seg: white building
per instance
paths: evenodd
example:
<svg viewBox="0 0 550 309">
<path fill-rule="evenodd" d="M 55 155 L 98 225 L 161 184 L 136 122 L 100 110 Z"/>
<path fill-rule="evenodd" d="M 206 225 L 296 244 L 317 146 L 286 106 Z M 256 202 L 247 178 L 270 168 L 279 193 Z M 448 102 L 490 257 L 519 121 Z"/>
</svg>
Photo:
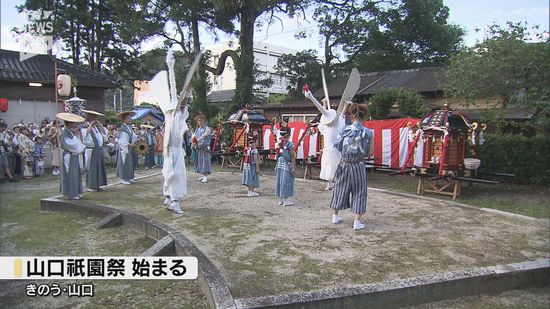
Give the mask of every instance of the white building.
<svg viewBox="0 0 550 309">
<path fill-rule="evenodd" d="M 255 62 L 259 71 L 264 73 L 257 78 L 260 79 L 270 78 L 273 82 L 270 88 L 262 89 L 261 88 L 255 89 L 255 93 L 265 97 L 275 93 L 279 94 L 286 93 L 289 85 L 289 81 L 287 77 L 277 74 L 275 67 L 282 54 L 294 54 L 298 51 L 290 49 L 261 42 L 254 42 L 254 54 Z M 226 62 L 226 66 L 222 74 L 217 77 L 209 73 L 209 80 L 212 86 L 211 89 L 212 93 L 223 91 L 223 93 L 229 93 L 236 88 L 236 73 L 232 59 L 228 57 Z M 234 50 L 238 48 L 238 43 L 229 41 L 228 43 L 213 45 L 206 48 L 211 52 L 211 60 L 210 65 L 213 66 L 217 65 L 221 53 L 229 48 Z"/>
</svg>

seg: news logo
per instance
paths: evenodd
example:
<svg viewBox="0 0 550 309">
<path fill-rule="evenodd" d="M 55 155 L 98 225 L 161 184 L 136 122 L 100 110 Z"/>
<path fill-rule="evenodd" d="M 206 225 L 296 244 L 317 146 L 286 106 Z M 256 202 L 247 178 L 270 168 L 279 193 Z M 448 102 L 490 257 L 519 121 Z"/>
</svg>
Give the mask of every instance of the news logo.
<svg viewBox="0 0 550 309">
<path fill-rule="evenodd" d="M 79 279 L 113 280 L 120 279 L 126 280 L 131 279 L 167 279 L 192 280 L 198 278 L 198 261 L 196 257 L 143 257 L 138 257 L 0 257 L 0 280 L 13 280 L 68 279 L 72 280 Z"/>
<path fill-rule="evenodd" d="M 39 10 L 35 11 L 25 11 L 21 14 L 26 14 L 28 23 L 23 26 L 22 29 L 18 29 L 16 39 L 19 45 L 20 57 L 20 61 L 23 61 L 32 57 L 38 54 L 47 54 L 52 49 L 53 39 L 53 22 L 51 18 L 53 11 L 46 11 Z"/>
</svg>

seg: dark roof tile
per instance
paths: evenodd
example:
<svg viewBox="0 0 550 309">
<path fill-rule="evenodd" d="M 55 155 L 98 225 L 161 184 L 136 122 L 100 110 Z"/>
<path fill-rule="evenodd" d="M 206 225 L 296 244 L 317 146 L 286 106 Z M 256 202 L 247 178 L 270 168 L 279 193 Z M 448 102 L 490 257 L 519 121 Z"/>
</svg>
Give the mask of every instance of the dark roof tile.
<svg viewBox="0 0 550 309">
<path fill-rule="evenodd" d="M 10 81 L 31 82 L 39 82 L 47 84 L 53 84 L 54 68 L 54 61 L 56 58 L 50 55 L 37 55 L 25 60 L 22 63 L 19 59 L 19 52 L 15 51 L 5 50 L 0 50 L 0 80 Z M 58 69 L 63 69 L 70 75 L 77 80 L 78 86 L 82 86 L 104 88 L 116 88 L 118 84 L 114 79 L 100 72 L 97 72 L 81 66 L 74 65 L 63 60 L 57 59 Z"/>
<path fill-rule="evenodd" d="M 360 87 L 357 95 L 372 95 L 384 89 L 393 88 L 403 88 L 420 92 L 427 92 L 440 91 L 445 81 L 445 76 L 444 72 L 446 68 L 444 65 L 439 67 L 430 67 L 402 70 L 387 71 L 363 73 L 361 77 Z M 335 80 L 327 85 L 329 94 L 332 98 L 341 96 L 347 82 L 348 76 Z M 321 88 L 315 92 L 315 97 L 323 97 L 324 95 Z"/>
</svg>

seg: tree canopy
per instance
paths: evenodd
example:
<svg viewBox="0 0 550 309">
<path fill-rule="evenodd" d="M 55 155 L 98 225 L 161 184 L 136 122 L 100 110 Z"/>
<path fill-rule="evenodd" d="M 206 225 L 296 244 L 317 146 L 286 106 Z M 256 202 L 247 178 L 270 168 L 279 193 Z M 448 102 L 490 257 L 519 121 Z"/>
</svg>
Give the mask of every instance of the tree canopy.
<svg viewBox="0 0 550 309">
<path fill-rule="evenodd" d="M 170 46 L 177 46 L 183 63 L 187 63 L 202 49 L 201 36 L 204 30 L 216 37 L 222 33 L 238 36 L 239 46 L 238 50 L 226 50 L 221 54 L 217 63 L 209 64 L 207 53 L 192 84 L 194 92 L 192 107 L 193 112 L 205 112 L 210 110 L 206 101 L 206 94 L 208 90 L 207 71 L 217 76 L 223 72 L 227 58 L 231 56 L 236 68 L 236 88 L 233 103 L 226 109 L 230 111 L 242 107 L 254 100 L 255 85 L 263 84 L 262 73 L 255 68 L 253 48 L 255 30 L 260 24 L 281 22 L 280 16 L 300 16 L 313 19 L 318 26 L 325 63 L 317 62 L 317 54 L 311 50 L 301 51 L 294 55 L 283 55 L 276 69 L 291 79 L 293 95 L 299 95 L 303 83 L 308 82 L 315 88 L 320 86 L 320 68 L 324 67 L 328 81 L 348 72 L 353 66 L 364 72 L 375 70 L 399 69 L 445 63 L 460 47 L 463 30 L 448 22 L 449 11 L 442 0 L 175 0 L 44 0 L 26 0 L 19 10 L 53 10 L 55 40 L 69 52 L 72 63 L 85 65 L 95 70 L 109 71 L 126 80 L 147 79 L 153 70 L 164 68 L 163 50 Z M 154 51 L 144 51 L 141 44 L 153 38 L 163 40 L 165 48 Z M 179 81 L 182 74 L 177 73 Z"/>
<path fill-rule="evenodd" d="M 393 105 L 396 103 L 399 108 L 399 113 L 401 117 L 421 117 L 426 113 L 426 109 L 423 98 L 419 93 L 401 88 L 388 88 L 380 91 L 373 96 L 370 101 L 369 110 L 372 117 L 376 119 L 383 119 L 387 118 Z"/>
<path fill-rule="evenodd" d="M 498 97 L 502 98 L 505 106 L 513 105 L 536 108 L 538 116 L 534 121 L 547 130 L 550 128 L 550 60 L 550 46 L 547 41 L 540 43 L 533 43 L 526 26 L 522 24 L 509 23 L 506 27 L 495 25 L 490 26 L 485 39 L 471 48 L 466 49 L 455 56 L 452 60 L 447 70 L 447 82 L 445 86 L 445 92 L 450 96 L 471 99 L 491 98 Z M 537 33 L 538 39 L 542 41 L 543 33 Z"/>
<path fill-rule="evenodd" d="M 460 50 L 464 32 L 460 27 L 448 23 L 449 10 L 441 0 L 412 0 L 390 1 L 364 0 L 334 1 L 317 0 L 312 18 L 319 24 L 319 32 L 324 50 L 324 61 L 323 66 L 328 80 L 346 74 L 354 67 L 364 72 L 400 69 L 447 64 L 452 56 Z M 313 84 L 320 83 L 320 66 L 315 62 L 316 56 L 313 51 L 303 51 L 293 55 L 285 55 L 279 59 L 277 70 L 291 77 L 292 92 L 305 82 Z M 306 80 L 300 82 L 300 78 Z"/>
<path fill-rule="evenodd" d="M 289 94 L 295 97 L 299 97 L 302 92 L 303 85 L 307 83 L 314 89 L 320 88 L 322 86 L 322 82 L 320 72 L 322 66 L 321 62 L 317 60 L 317 54 L 315 50 L 305 50 L 299 52 L 294 55 L 290 54 L 283 54 L 279 59 L 276 68 L 278 73 L 288 77 L 290 84 Z"/>
<path fill-rule="evenodd" d="M 352 0 L 339 3 L 331 1 L 321 1 L 315 10 L 313 17 L 320 25 L 319 33 L 323 39 L 325 58 L 325 70 L 329 72 L 332 68 L 347 67 L 346 71 L 354 67 L 363 72 L 382 70 L 399 69 L 446 63 L 453 54 L 459 50 L 464 32 L 460 27 L 448 23 L 449 9 L 444 5 L 442 0 L 412 0 L 390 1 L 364 0 Z"/>
</svg>

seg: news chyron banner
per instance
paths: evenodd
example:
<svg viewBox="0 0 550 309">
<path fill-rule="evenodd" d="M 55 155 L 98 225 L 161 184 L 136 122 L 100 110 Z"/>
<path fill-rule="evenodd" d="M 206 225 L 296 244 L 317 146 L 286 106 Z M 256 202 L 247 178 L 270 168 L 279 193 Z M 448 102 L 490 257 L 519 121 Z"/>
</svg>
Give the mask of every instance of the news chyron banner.
<svg viewBox="0 0 550 309">
<path fill-rule="evenodd" d="M 66 279 L 71 280 L 80 279 L 95 280 L 164 279 L 192 280 L 198 278 L 198 261 L 196 257 L 175 257 L 171 256 L 139 257 L 57 257 L 0 257 L 0 280 L 15 280 Z"/>
</svg>

